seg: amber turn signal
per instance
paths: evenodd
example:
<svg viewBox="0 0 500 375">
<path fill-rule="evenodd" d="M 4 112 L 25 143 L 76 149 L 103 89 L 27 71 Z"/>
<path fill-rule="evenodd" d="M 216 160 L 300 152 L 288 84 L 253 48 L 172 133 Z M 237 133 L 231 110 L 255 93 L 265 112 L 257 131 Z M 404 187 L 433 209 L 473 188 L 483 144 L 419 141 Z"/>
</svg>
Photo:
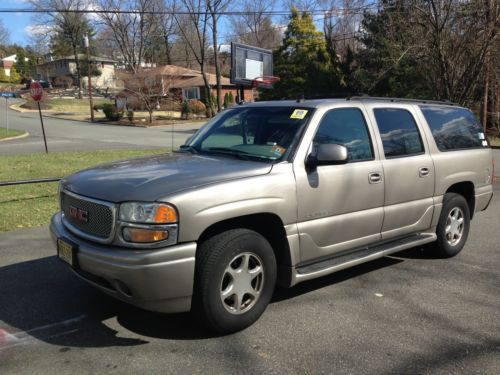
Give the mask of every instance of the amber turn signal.
<svg viewBox="0 0 500 375">
<path fill-rule="evenodd" d="M 123 229 L 123 236 L 126 241 L 130 242 L 143 243 L 147 243 L 156 242 L 164 240 L 168 238 L 169 234 L 167 230 L 153 230 L 149 229 L 135 228 L 128 227 Z"/>
<path fill-rule="evenodd" d="M 177 221 L 177 214 L 174 208 L 168 205 L 164 204 L 160 204 L 157 208 L 155 216 L 155 222 L 158 223 L 173 223 Z"/>
</svg>

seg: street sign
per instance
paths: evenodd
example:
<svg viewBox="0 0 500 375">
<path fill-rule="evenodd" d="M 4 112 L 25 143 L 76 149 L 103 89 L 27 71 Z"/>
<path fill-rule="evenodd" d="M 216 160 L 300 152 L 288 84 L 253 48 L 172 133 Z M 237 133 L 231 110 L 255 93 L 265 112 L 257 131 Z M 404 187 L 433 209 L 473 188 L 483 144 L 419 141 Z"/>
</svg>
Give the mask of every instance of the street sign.
<svg viewBox="0 0 500 375">
<path fill-rule="evenodd" d="M 43 89 L 40 83 L 38 82 L 33 82 L 35 81 L 31 82 L 29 90 L 30 90 L 30 93 L 33 100 L 38 102 L 42 99 L 43 95 Z"/>
<path fill-rule="evenodd" d="M 16 93 L 12 92 L 0 92 L 0 97 L 11 98 L 11 97 L 15 97 L 16 95 Z"/>
</svg>

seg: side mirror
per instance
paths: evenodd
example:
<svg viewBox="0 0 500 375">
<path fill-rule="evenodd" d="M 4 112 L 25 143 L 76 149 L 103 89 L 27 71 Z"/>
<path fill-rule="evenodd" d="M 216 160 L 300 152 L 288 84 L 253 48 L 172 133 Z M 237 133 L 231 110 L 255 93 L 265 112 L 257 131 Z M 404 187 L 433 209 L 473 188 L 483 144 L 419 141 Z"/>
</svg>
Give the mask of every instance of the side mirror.
<svg viewBox="0 0 500 375">
<path fill-rule="evenodd" d="M 314 168 L 320 165 L 334 165 L 343 164 L 347 163 L 348 159 L 348 152 L 346 147 L 342 145 L 336 144 L 322 144 L 318 146 L 316 153 L 312 153 L 307 157 L 306 162 L 306 166 L 310 168 Z"/>
</svg>

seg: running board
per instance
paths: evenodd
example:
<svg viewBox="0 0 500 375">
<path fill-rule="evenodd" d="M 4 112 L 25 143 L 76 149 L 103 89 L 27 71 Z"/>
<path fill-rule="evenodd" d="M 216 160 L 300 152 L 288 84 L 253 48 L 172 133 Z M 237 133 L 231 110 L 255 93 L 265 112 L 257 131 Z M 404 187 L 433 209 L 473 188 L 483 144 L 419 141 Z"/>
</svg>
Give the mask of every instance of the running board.
<svg viewBox="0 0 500 375">
<path fill-rule="evenodd" d="M 418 234 L 377 245 L 371 247 L 367 247 L 331 258 L 310 264 L 297 267 L 294 273 L 291 285 L 304 281 L 329 274 L 338 271 L 366 262 L 380 258 L 396 252 L 433 242 L 437 239 L 436 233 L 426 233 L 424 234 Z"/>
</svg>

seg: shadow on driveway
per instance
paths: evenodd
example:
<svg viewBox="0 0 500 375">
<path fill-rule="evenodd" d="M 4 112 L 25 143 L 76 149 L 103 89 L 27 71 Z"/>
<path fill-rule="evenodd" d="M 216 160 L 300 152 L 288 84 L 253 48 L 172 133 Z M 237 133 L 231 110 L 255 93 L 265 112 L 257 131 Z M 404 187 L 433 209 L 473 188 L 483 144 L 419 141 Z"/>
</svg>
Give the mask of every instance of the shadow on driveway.
<svg viewBox="0 0 500 375">
<path fill-rule="evenodd" d="M 64 346 L 82 347 L 134 346 L 148 343 L 147 338 L 186 340 L 195 340 L 211 338 L 216 336 L 196 324 L 191 314 L 163 314 L 146 311 L 124 303 L 104 294 L 81 280 L 54 256 L 8 265 L 0 268 L 0 318 L 8 327 L 0 327 L 0 350 L 2 346 L 16 344 L 16 339 L 24 340 L 33 337 L 48 343 Z M 399 259 L 383 258 L 378 260 L 364 264 L 317 279 L 303 283 L 289 289 L 277 289 L 271 303 L 277 303 L 386 267 L 403 262 Z M 117 331 L 109 327 L 105 322 L 114 317 L 121 326 L 134 333 L 143 336 L 141 339 L 121 337 L 117 336 Z M 2 331 L 9 340 L 1 338 Z"/>
</svg>

